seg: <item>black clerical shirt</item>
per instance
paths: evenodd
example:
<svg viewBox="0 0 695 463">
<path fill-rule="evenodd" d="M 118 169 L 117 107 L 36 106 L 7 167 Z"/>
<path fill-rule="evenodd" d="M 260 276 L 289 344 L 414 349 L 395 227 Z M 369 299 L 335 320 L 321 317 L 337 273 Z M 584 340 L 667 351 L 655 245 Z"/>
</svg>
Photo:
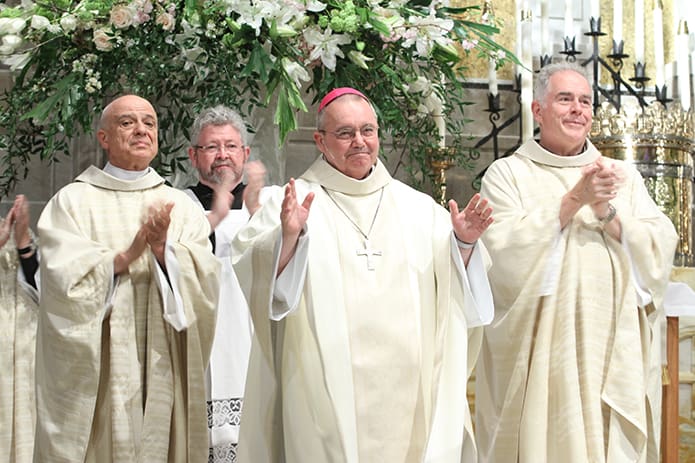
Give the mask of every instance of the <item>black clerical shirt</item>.
<svg viewBox="0 0 695 463">
<path fill-rule="evenodd" d="M 193 192 L 200 202 L 205 210 L 210 210 L 212 205 L 214 191 L 210 187 L 199 182 L 197 185 L 190 187 Z M 243 192 L 246 186 L 245 184 L 240 183 L 231 191 L 234 197 L 230 209 L 241 209 L 243 204 Z M 209 237 L 212 244 L 213 254 L 216 246 L 214 229 Z"/>
</svg>

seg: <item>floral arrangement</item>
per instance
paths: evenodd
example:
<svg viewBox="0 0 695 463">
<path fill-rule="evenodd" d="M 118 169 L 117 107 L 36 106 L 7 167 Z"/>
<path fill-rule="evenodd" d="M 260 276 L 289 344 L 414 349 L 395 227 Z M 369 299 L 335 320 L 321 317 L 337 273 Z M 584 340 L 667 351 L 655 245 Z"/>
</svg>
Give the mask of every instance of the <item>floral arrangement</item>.
<svg viewBox="0 0 695 463">
<path fill-rule="evenodd" d="M 0 60 L 13 71 L 14 85 L 0 97 L 0 164 L 0 196 L 7 193 L 21 176 L 26 176 L 31 155 L 50 161 L 69 152 L 70 138 L 93 131 L 95 119 L 109 99 L 128 91 L 153 101 L 160 118 L 160 156 L 156 167 L 166 175 L 185 168 L 188 131 L 196 111 L 205 106 L 222 103 L 239 109 L 246 116 L 255 105 L 273 105 L 282 143 L 296 125 L 297 111 L 307 111 L 302 91 L 316 98 L 337 86 L 353 86 L 365 91 L 377 107 L 382 133 L 392 137 L 400 166 L 414 177 L 428 168 L 424 152 L 439 145 L 436 117 L 446 116 L 446 130 L 451 134 L 462 133 L 466 100 L 462 58 L 473 51 L 502 62 L 515 58 L 491 39 L 499 30 L 482 16 L 479 6 L 455 8 L 440 0 L 185 0 L 22 0 L 20 5 L 0 9 Z M 462 145 L 458 137 L 453 137 L 453 146 Z"/>
</svg>

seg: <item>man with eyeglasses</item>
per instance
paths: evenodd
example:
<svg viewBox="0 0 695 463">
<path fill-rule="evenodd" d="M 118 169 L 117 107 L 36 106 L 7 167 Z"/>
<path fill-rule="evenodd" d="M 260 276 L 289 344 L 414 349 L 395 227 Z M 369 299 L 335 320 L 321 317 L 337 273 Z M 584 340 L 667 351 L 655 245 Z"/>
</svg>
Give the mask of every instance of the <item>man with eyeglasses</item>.
<svg viewBox="0 0 695 463">
<path fill-rule="evenodd" d="M 452 200 L 450 214 L 430 197 L 392 178 L 380 160 L 377 114 L 366 96 L 354 88 L 338 88 L 328 93 L 320 102 L 314 142 L 321 155 L 298 180 L 291 179 L 282 191 L 268 199 L 233 241 L 232 258 L 253 315 L 256 334 L 251 356 L 239 448 L 239 461 L 256 463 L 297 462 L 447 462 L 475 461 L 475 448 L 465 386 L 481 330 L 468 330 L 487 323 L 492 316 L 492 301 L 486 277 L 486 252 L 478 239 L 493 220 L 487 202 L 476 194 L 461 212 Z"/>
<path fill-rule="evenodd" d="M 208 462 L 233 463 L 236 457 L 236 448 L 243 405 L 244 388 L 253 332 L 253 326 L 247 304 L 232 267 L 230 257 L 230 242 L 238 230 L 260 206 L 261 193 L 264 183 L 265 169 L 259 161 L 248 162 L 250 151 L 247 140 L 248 136 L 245 122 L 237 112 L 227 107 L 221 105 L 205 109 L 198 114 L 191 129 L 192 146 L 187 149 L 191 163 L 198 173 L 199 183 L 185 190 L 206 212 L 212 231 L 210 238 L 215 255 L 220 259 L 222 266 L 220 277 L 220 297 L 214 341 L 206 378 L 210 455 Z M 245 173 L 247 183 L 242 182 Z"/>
</svg>

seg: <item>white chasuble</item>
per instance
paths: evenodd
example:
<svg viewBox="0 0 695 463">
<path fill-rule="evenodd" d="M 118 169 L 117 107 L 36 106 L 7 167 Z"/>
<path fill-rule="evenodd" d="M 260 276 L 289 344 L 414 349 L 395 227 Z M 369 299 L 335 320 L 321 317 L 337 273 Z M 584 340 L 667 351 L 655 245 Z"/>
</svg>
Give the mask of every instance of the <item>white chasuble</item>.
<svg viewBox="0 0 695 463">
<path fill-rule="evenodd" d="M 496 161 L 487 170 L 480 193 L 489 199 L 496 219 L 482 237 L 493 260 L 489 276 L 495 302 L 495 319 L 486 329 L 476 373 L 476 433 L 481 462 L 551 463 L 560 461 L 577 463 L 658 462 L 661 404 L 661 328 L 664 318 L 661 301 L 670 270 L 677 238 L 673 225 L 652 201 L 637 170 L 628 163 L 606 159 L 620 164 L 627 177 L 612 203 L 617 210 L 622 232 L 620 243 L 606 233 L 588 205 L 581 208 L 561 231 L 559 217 L 561 198 L 579 181 L 583 168 L 601 156 L 589 141 L 585 152 L 576 156 L 556 156 L 529 140 L 512 156 Z M 653 303 L 641 308 L 634 281 L 648 291 Z"/>
<path fill-rule="evenodd" d="M 0 249 L 0 463 L 28 463 L 32 461 L 34 436 L 35 415 L 34 386 L 34 366 L 38 293 L 20 277 L 21 270 L 15 240 L 11 237 Z"/>
<path fill-rule="evenodd" d="M 299 202 L 310 191 L 315 193 L 306 228 L 306 267 L 297 308 L 288 306 L 279 322 L 268 319 L 284 303 L 273 298 L 282 194 L 271 197 L 235 238 L 232 254 L 238 278 L 248 298 L 256 330 L 249 369 L 238 456 L 240 463 L 247 462 L 459 462 L 464 451 L 475 453 L 465 388 L 469 356 L 478 353 L 475 346 L 469 351 L 468 338 L 469 325 L 464 315 L 464 304 L 474 313 L 492 311 L 489 294 L 474 294 L 467 276 L 458 273 L 453 256 L 460 258 L 455 247 L 449 215 L 429 197 L 391 178 L 380 162 L 365 180 L 359 181 L 344 176 L 320 159 L 296 183 Z M 479 277 L 485 281 L 484 249 L 478 249 Z M 443 377 L 465 385 L 454 392 L 440 382 Z"/>
<path fill-rule="evenodd" d="M 182 192 L 164 185 L 163 179 L 152 170 L 136 180 L 121 180 L 91 166 L 71 184 L 60 190 L 47 205 L 39 220 L 39 234 L 42 244 L 41 279 L 42 299 L 39 319 L 36 368 L 38 409 L 35 460 L 57 462 L 143 462 L 205 461 L 208 455 L 204 375 L 212 342 L 218 295 L 218 261 L 210 251 L 209 224 L 200 208 Z M 166 245 L 173 250 L 178 269 L 170 268 L 169 278 L 174 278 L 188 326 L 179 332 L 164 319 L 162 295 L 155 280 L 158 265 L 149 248 L 116 279 L 113 274 L 113 257 L 130 246 L 149 205 L 162 202 L 174 202 Z"/>
</svg>

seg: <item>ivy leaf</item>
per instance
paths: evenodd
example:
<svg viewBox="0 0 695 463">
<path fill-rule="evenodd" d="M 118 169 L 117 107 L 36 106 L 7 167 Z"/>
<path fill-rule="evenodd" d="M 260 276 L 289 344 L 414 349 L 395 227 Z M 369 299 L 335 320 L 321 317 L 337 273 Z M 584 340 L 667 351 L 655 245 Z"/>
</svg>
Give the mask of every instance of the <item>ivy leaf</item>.
<svg viewBox="0 0 695 463">
<path fill-rule="evenodd" d="M 268 82 L 269 74 L 273 67 L 273 62 L 270 56 L 260 44 L 257 43 L 252 51 L 247 64 L 242 71 L 242 76 L 246 77 L 250 77 L 254 74 L 257 74 L 263 82 Z"/>
</svg>

